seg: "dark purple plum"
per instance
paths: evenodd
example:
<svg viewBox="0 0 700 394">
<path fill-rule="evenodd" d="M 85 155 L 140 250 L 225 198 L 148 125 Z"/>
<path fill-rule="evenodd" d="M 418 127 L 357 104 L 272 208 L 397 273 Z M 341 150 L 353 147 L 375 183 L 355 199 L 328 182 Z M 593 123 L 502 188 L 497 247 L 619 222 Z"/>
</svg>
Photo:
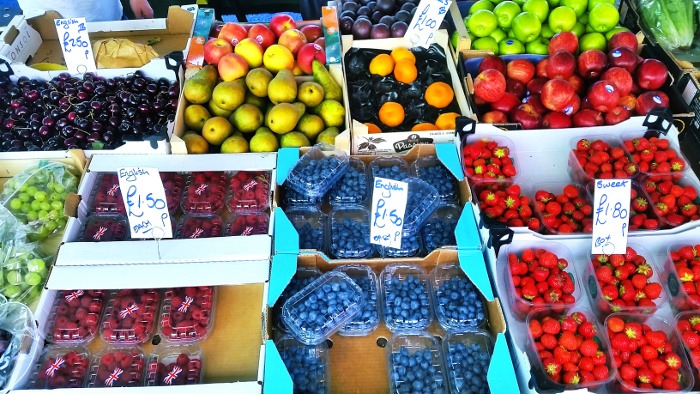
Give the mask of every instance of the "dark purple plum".
<svg viewBox="0 0 700 394">
<path fill-rule="evenodd" d="M 344 16 L 340 18 L 339 23 L 339 28 L 342 34 L 352 34 L 352 30 L 354 22 L 354 19 L 348 16 Z"/>
<path fill-rule="evenodd" d="M 394 17 L 389 15 L 384 15 L 379 21 L 379 23 L 382 23 L 388 26 L 391 26 L 395 21 Z"/>
<path fill-rule="evenodd" d="M 351 11 L 355 12 L 358 10 L 359 6 L 356 2 L 352 1 L 351 1 L 344 3 L 342 9 L 344 11 Z"/>
<path fill-rule="evenodd" d="M 375 11 L 372 15 L 370 19 L 375 24 L 379 23 L 381 19 L 384 15 L 381 11 Z"/>
<path fill-rule="evenodd" d="M 369 39 L 371 35 L 372 24 L 370 20 L 366 19 L 359 19 L 354 22 L 352 29 L 352 34 L 355 39 Z"/>
<path fill-rule="evenodd" d="M 368 17 L 371 16 L 372 12 L 369 7 L 365 6 L 361 6 L 356 12 L 358 16 L 364 15 Z"/>
<path fill-rule="evenodd" d="M 396 21 L 400 21 L 404 22 L 408 24 L 411 21 L 412 17 L 409 11 L 403 10 L 401 10 L 396 13 L 395 18 Z"/>
<path fill-rule="evenodd" d="M 397 38 L 399 37 L 403 37 L 405 34 L 407 30 L 408 26 L 405 22 L 400 21 L 396 21 L 391 27 L 391 37 Z"/>
<path fill-rule="evenodd" d="M 388 25 L 381 23 L 377 23 L 379 24 L 374 25 L 371 30 L 371 38 L 376 39 L 389 38 L 391 37 L 391 33 L 390 29 Z"/>
<path fill-rule="evenodd" d="M 396 4 L 394 0 L 377 0 L 377 4 L 376 8 L 386 14 L 389 14 L 393 12 Z"/>
</svg>

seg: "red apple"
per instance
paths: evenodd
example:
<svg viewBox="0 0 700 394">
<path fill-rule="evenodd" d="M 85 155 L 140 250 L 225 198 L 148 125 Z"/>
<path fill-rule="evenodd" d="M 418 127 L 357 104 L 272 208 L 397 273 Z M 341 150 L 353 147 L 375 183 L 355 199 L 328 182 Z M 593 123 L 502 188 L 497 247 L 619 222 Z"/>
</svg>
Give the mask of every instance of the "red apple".
<svg viewBox="0 0 700 394">
<path fill-rule="evenodd" d="M 589 89 L 587 97 L 589 102 L 595 110 L 602 112 L 608 112 L 618 105 L 620 98 L 620 94 L 613 84 L 609 81 L 605 80 L 601 80 L 594 83 Z"/>
<path fill-rule="evenodd" d="M 550 56 L 558 51 L 562 50 L 568 52 L 573 55 L 578 51 L 578 39 L 576 35 L 571 32 L 560 32 L 552 37 L 548 47 L 548 51 Z"/>
<path fill-rule="evenodd" d="M 536 94 L 532 94 L 524 98 L 521 103 L 523 103 L 532 105 L 541 115 L 545 113 L 549 110 L 542 104 L 540 96 Z"/>
<path fill-rule="evenodd" d="M 486 102 L 494 102 L 500 99 L 504 94 L 506 90 L 506 81 L 504 76 L 500 71 L 493 69 L 487 69 L 479 74 L 474 81 L 474 95 L 482 100 Z"/>
<path fill-rule="evenodd" d="M 604 118 L 606 125 L 612 125 L 620 123 L 630 118 L 631 114 L 629 110 L 621 106 L 617 106 L 610 111 L 605 114 Z"/>
<path fill-rule="evenodd" d="M 581 99 L 580 108 L 583 109 L 593 109 L 593 107 L 590 103 L 587 97 L 585 97 Z"/>
<path fill-rule="evenodd" d="M 541 127 L 542 118 L 539 112 L 530 104 L 524 103 L 526 104 L 521 104 L 514 108 L 512 113 L 510 119 L 514 122 L 520 123 L 523 129 L 535 129 Z"/>
<path fill-rule="evenodd" d="M 664 93 L 660 91 L 650 91 L 644 93 L 637 97 L 637 100 L 635 109 L 638 115 L 646 115 L 650 111 L 655 108 L 668 108 L 669 104 L 669 100 L 668 96 Z"/>
<path fill-rule="evenodd" d="M 281 36 L 283 32 L 292 29 L 296 29 L 296 23 L 293 18 L 289 15 L 284 13 L 278 13 L 273 15 L 269 23 L 270 29 L 277 37 Z"/>
<path fill-rule="evenodd" d="M 297 63 L 304 73 L 308 74 L 312 74 L 312 63 L 314 59 L 319 60 L 322 64 L 326 65 L 326 56 L 325 51 L 322 47 L 317 44 L 313 43 L 307 43 L 301 47 L 298 52 L 297 57 Z"/>
<path fill-rule="evenodd" d="M 300 28 L 300 30 L 305 36 L 308 42 L 315 42 L 318 38 L 323 37 L 323 30 L 321 26 L 317 24 L 309 24 Z"/>
<path fill-rule="evenodd" d="M 604 117 L 600 112 L 593 109 L 582 109 L 573 116 L 573 125 L 576 127 L 592 127 L 604 125 Z"/>
<path fill-rule="evenodd" d="M 245 58 L 235 53 L 230 53 L 223 56 L 220 60 L 217 66 L 219 76 L 223 81 L 228 82 L 233 81 L 240 78 L 244 78 L 247 74 L 249 70 L 249 65 Z"/>
<path fill-rule="evenodd" d="M 628 94 L 620 98 L 619 105 L 629 110 L 630 111 L 634 111 L 636 106 L 637 98 L 636 96 L 632 94 Z"/>
<path fill-rule="evenodd" d="M 606 68 L 608 63 L 607 57 L 605 53 L 596 49 L 592 49 L 584 51 L 580 54 L 577 60 L 578 67 L 577 70 L 578 74 L 584 78 L 591 79 L 598 78 Z"/>
<path fill-rule="evenodd" d="M 224 24 L 221 29 L 218 35 L 218 38 L 222 39 L 229 43 L 233 46 L 237 45 L 243 39 L 247 38 L 248 34 L 245 28 L 241 25 L 233 22 L 229 22 Z"/>
<path fill-rule="evenodd" d="M 581 106 L 581 99 L 578 95 L 574 95 L 571 99 L 564 110 L 563 113 L 568 116 L 572 116 L 578 112 Z"/>
<path fill-rule="evenodd" d="M 500 111 L 506 114 L 510 112 L 513 108 L 521 103 L 519 98 L 515 95 L 506 91 L 500 99 L 495 101 L 496 102 L 491 103 L 491 110 Z"/>
<path fill-rule="evenodd" d="M 225 55 L 233 52 L 233 47 L 226 41 L 222 39 L 217 38 L 213 38 L 205 43 L 203 51 L 204 59 L 208 64 L 217 65 L 221 58 Z"/>
<path fill-rule="evenodd" d="M 528 84 L 533 78 L 535 74 L 535 67 L 530 61 L 522 59 L 516 59 L 511 61 L 507 65 L 507 71 L 506 76 L 511 79 L 516 80 L 524 84 Z"/>
<path fill-rule="evenodd" d="M 573 86 L 576 91 L 578 95 L 582 95 L 584 92 L 584 87 L 585 87 L 583 79 L 577 75 L 573 75 L 566 80 Z"/>
<path fill-rule="evenodd" d="M 508 120 L 506 114 L 500 111 L 494 110 L 495 111 L 490 111 L 482 115 L 482 121 L 485 123 L 508 123 Z"/>
<path fill-rule="evenodd" d="M 322 37 L 318 38 L 314 41 L 312 42 L 320 46 L 325 49 L 325 37 Z"/>
<path fill-rule="evenodd" d="M 661 88 L 666 81 L 668 73 L 668 69 L 661 61 L 654 59 L 645 59 L 638 66 L 636 70 L 636 79 L 640 88 L 647 90 L 655 90 Z"/>
<path fill-rule="evenodd" d="M 264 49 L 276 43 L 277 39 L 276 35 L 266 26 L 260 23 L 256 23 L 258 24 L 253 25 L 248 32 L 248 37 L 256 40 L 262 45 Z"/>
<path fill-rule="evenodd" d="M 561 78 L 566 79 L 573 75 L 576 69 L 576 59 L 572 53 L 560 50 L 551 55 L 546 65 L 546 69 L 547 77 L 551 79 L 556 78 Z"/>
<path fill-rule="evenodd" d="M 633 85 L 633 80 L 631 74 L 625 69 L 621 67 L 611 67 L 602 74 L 601 79 L 610 81 L 617 89 L 622 97 L 623 96 L 627 95 L 631 92 Z"/>
<path fill-rule="evenodd" d="M 520 99 L 522 99 L 526 94 L 526 85 L 522 84 L 521 82 L 509 79 L 506 79 L 506 91 L 515 95 Z"/>
<path fill-rule="evenodd" d="M 544 128 L 551 128 L 556 129 L 563 128 L 567 128 L 571 127 L 572 123 L 571 117 L 568 116 L 563 113 L 559 112 L 549 112 L 543 117 L 542 126 Z"/>
<path fill-rule="evenodd" d="M 622 47 L 626 47 L 630 49 L 636 53 L 638 48 L 638 43 L 637 38 L 635 34 L 628 31 L 622 31 L 617 33 L 612 36 L 608 43 L 608 50 L 612 50 L 616 48 Z"/>
<path fill-rule="evenodd" d="M 477 72 L 479 74 L 488 69 L 494 69 L 500 72 L 505 75 L 506 73 L 506 65 L 503 59 L 498 56 L 494 55 L 489 55 L 484 58 L 480 63 Z"/>
<path fill-rule="evenodd" d="M 637 53 L 626 47 L 621 47 L 614 49 L 608 53 L 608 62 L 610 67 L 621 67 L 625 69 L 632 74 L 635 70 L 639 62 L 639 58 Z"/>
<path fill-rule="evenodd" d="M 296 56 L 300 49 L 303 45 L 307 44 L 307 39 L 305 35 L 300 31 L 296 29 L 290 29 L 285 31 L 280 35 L 277 43 L 286 47 Z"/>
<path fill-rule="evenodd" d="M 549 80 L 546 78 L 540 77 L 539 77 L 532 79 L 527 85 L 527 89 L 530 95 L 531 94 L 541 94 L 544 84 Z"/>
<path fill-rule="evenodd" d="M 550 59 L 546 58 L 542 60 L 536 65 L 536 76 L 538 77 L 542 77 L 547 78 L 548 76 L 546 70 L 547 65 L 549 60 Z"/>
<path fill-rule="evenodd" d="M 543 105 L 548 109 L 552 111 L 563 112 L 574 95 L 576 96 L 575 88 L 565 80 L 561 79 L 553 79 L 548 81 L 544 84 L 540 98 Z"/>
</svg>

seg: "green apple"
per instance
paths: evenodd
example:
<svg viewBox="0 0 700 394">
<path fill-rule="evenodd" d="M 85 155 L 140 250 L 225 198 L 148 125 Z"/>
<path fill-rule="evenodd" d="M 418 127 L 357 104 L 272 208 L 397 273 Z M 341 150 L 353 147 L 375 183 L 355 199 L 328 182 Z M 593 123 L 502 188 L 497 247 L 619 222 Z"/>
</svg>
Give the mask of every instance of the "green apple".
<svg viewBox="0 0 700 394">
<path fill-rule="evenodd" d="M 522 8 L 523 5 L 525 0 L 512 0 Z"/>
<path fill-rule="evenodd" d="M 589 13 L 587 12 L 582 15 L 578 17 L 577 21 L 582 23 L 584 26 L 588 24 L 589 17 Z"/>
<path fill-rule="evenodd" d="M 604 3 L 610 4 L 614 6 L 615 4 L 615 0 L 588 0 L 588 4 L 587 7 L 588 11 L 591 11 L 595 6 L 599 4 Z"/>
<path fill-rule="evenodd" d="M 498 20 L 498 26 L 502 29 L 510 29 L 512 21 L 514 17 L 521 13 L 521 9 L 519 5 L 512 1 L 503 1 L 496 6 L 493 11 L 496 16 Z"/>
<path fill-rule="evenodd" d="M 550 28 L 548 22 L 547 24 L 543 24 L 541 28 L 541 34 L 540 32 L 541 37 L 547 38 L 548 39 L 552 38 L 555 34 L 553 30 Z"/>
<path fill-rule="evenodd" d="M 496 17 L 493 12 L 488 10 L 483 9 L 475 12 L 476 13 L 471 14 L 467 23 L 467 29 L 477 37 L 483 37 L 487 36 L 498 26 L 498 22 Z"/>
<path fill-rule="evenodd" d="M 533 41 L 540 36 L 541 28 L 541 23 L 537 16 L 528 12 L 522 12 L 514 18 L 511 26 L 511 30 L 514 34 L 516 39 L 521 42 L 525 43 Z"/>
<path fill-rule="evenodd" d="M 618 24 L 620 16 L 617 8 L 613 5 L 606 3 L 602 3 L 595 6 L 589 13 L 589 24 L 596 32 L 605 33 L 614 28 Z"/>
<path fill-rule="evenodd" d="M 549 13 L 549 5 L 547 0 L 526 0 L 522 7 L 522 11 L 531 13 L 537 16 L 537 17 L 541 23 L 545 21 Z"/>
<path fill-rule="evenodd" d="M 511 29 L 506 32 L 507 36 L 507 38 L 516 38 L 515 35 L 514 31 Z"/>
<path fill-rule="evenodd" d="M 521 54 L 525 53 L 525 48 L 523 44 L 519 40 L 515 39 L 507 39 L 499 42 L 499 54 L 502 55 Z"/>
<path fill-rule="evenodd" d="M 600 33 L 596 32 L 591 32 L 593 33 L 588 33 L 579 38 L 579 48 L 582 52 L 586 50 L 593 49 L 597 49 L 605 52 L 607 47 L 607 41 L 604 35 Z"/>
<path fill-rule="evenodd" d="M 488 37 L 483 37 L 479 38 L 472 43 L 471 47 L 475 50 L 481 50 L 490 51 L 494 53 L 495 55 L 499 55 L 499 45 L 494 38 L 486 36 Z"/>
<path fill-rule="evenodd" d="M 456 49 L 458 45 L 459 41 L 459 33 L 456 31 L 454 31 L 450 36 L 450 43 L 452 47 Z"/>
<path fill-rule="evenodd" d="M 617 26 L 605 33 L 606 40 L 608 40 L 608 41 L 617 33 L 623 31 L 628 31 L 630 30 L 626 28 L 621 26 Z"/>
<path fill-rule="evenodd" d="M 483 9 L 485 9 L 491 11 L 494 9 L 494 3 L 488 0 L 479 0 L 472 5 L 469 10 L 469 15 L 473 14 L 477 11 Z"/>
<path fill-rule="evenodd" d="M 560 0 L 548 0 L 549 8 L 551 9 L 555 8 L 560 5 Z"/>
<path fill-rule="evenodd" d="M 594 28 L 589 24 L 588 23 L 585 27 L 585 32 L 588 33 L 595 32 Z"/>
<path fill-rule="evenodd" d="M 555 34 L 564 31 L 571 31 L 574 27 L 577 21 L 577 18 L 575 13 L 570 7 L 560 6 L 551 11 L 548 21 L 549 26 Z"/>
<path fill-rule="evenodd" d="M 561 5 L 564 6 L 571 8 L 575 12 L 577 17 L 579 17 L 585 13 L 587 9 L 588 0 L 561 0 Z"/>
<path fill-rule="evenodd" d="M 586 28 L 581 22 L 577 22 L 574 27 L 571 31 L 577 37 L 582 37 L 585 33 Z"/>
<path fill-rule="evenodd" d="M 500 28 L 495 28 L 488 36 L 493 38 L 497 41 L 495 42 L 499 42 L 506 38 L 507 36 L 506 32 L 502 29 Z"/>
<path fill-rule="evenodd" d="M 535 40 L 531 42 L 527 43 L 525 47 L 526 53 L 542 55 L 548 55 L 549 38 L 540 37 Z"/>
</svg>

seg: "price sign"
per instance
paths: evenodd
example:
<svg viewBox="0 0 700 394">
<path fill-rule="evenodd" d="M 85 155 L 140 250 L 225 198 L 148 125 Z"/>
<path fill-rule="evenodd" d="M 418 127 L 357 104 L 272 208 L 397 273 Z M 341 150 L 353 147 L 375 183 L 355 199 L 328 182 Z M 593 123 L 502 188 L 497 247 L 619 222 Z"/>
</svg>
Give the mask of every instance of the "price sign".
<svg viewBox="0 0 700 394">
<path fill-rule="evenodd" d="M 84 73 L 97 70 L 86 26 L 85 18 L 70 18 L 68 19 L 54 19 L 58 35 L 58 40 L 62 49 L 68 70 L 72 73 Z"/>
<path fill-rule="evenodd" d="M 434 34 L 438 29 L 450 7 L 451 0 L 421 0 L 417 8 L 413 18 L 404 36 L 409 39 L 412 46 L 421 46 L 427 49 L 433 41 Z"/>
<path fill-rule="evenodd" d="M 370 238 L 370 243 L 396 248 L 401 248 L 403 225 L 408 193 L 408 183 L 385 178 L 375 177 L 372 189 L 372 198 Z"/>
<path fill-rule="evenodd" d="M 172 238 L 172 230 L 171 219 L 168 208 L 164 189 L 158 168 L 125 167 L 118 169 L 118 179 L 127 214 L 132 238 Z"/>
<path fill-rule="evenodd" d="M 627 179 L 595 179 L 594 186 L 593 227 L 592 238 L 592 254 L 624 254 L 626 249 L 629 224 L 629 216 L 631 189 L 631 181 Z"/>
</svg>

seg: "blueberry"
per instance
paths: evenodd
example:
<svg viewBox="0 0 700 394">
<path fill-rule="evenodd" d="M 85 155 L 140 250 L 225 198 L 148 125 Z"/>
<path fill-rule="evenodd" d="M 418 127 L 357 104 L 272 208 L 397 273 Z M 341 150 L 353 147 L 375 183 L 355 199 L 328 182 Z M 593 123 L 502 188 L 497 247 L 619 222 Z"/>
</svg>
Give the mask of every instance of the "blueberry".
<svg viewBox="0 0 700 394">
<path fill-rule="evenodd" d="M 309 196 L 299 193 L 294 190 L 286 186 L 282 188 L 282 207 L 285 208 L 297 206 L 313 206 L 318 205 L 321 201 L 321 197 L 313 197 Z"/>
<path fill-rule="evenodd" d="M 421 250 L 421 241 L 419 235 L 412 233 L 404 233 L 402 236 L 401 248 L 394 248 L 377 245 L 378 252 L 383 255 L 382 256 L 391 258 L 404 257 L 414 257 L 418 255 Z"/>
<path fill-rule="evenodd" d="M 326 383 L 327 365 L 325 345 L 313 346 L 307 346 L 290 339 L 285 340 L 280 351 L 280 355 L 292 379 L 294 388 L 293 393 L 316 394 L 322 394 L 326 393 Z"/>
<path fill-rule="evenodd" d="M 320 157 L 314 158 L 307 155 L 315 153 L 311 151 L 303 156 L 297 164 L 293 167 L 288 176 L 287 180 L 289 187 L 306 196 L 322 198 L 325 193 L 329 190 L 344 173 L 347 169 L 348 165 L 348 160 L 347 156 L 341 156 L 331 155 L 327 156 L 321 155 Z"/>
<path fill-rule="evenodd" d="M 364 163 L 357 159 L 351 159 L 350 166 L 347 171 L 343 176 L 328 193 L 328 199 L 331 205 L 348 204 L 362 204 L 366 199 L 368 192 L 367 178 Z"/>
<path fill-rule="evenodd" d="M 326 219 L 324 214 L 318 209 L 311 207 L 295 207 L 285 212 L 297 232 L 299 236 L 299 245 L 300 249 L 313 249 L 321 251 L 324 249 L 325 241 L 325 223 Z"/>
<path fill-rule="evenodd" d="M 403 330 L 424 329 L 431 323 L 431 310 L 429 298 L 429 292 L 426 281 L 419 279 L 413 275 L 408 275 L 403 277 L 391 276 L 384 279 L 384 313 L 386 324 L 391 331 Z"/>
<path fill-rule="evenodd" d="M 394 388 L 393 392 L 402 394 L 407 393 L 411 394 L 416 393 L 434 394 L 447 393 L 447 389 L 442 372 L 442 367 L 439 360 L 439 354 L 435 354 L 428 348 L 419 349 L 406 347 L 402 347 L 391 353 L 391 377 Z"/>
<path fill-rule="evenodd" d="M 360 220 L 352 218 L 339 218 L 332 220 L 331 233 L 330 252 L 332 256 L 339 259 L 348 258 L 367 258 L 372 257 L 374 249 L 373 245 L 369 242 L 370 232 L 369 220 Z"/>
<path fill-rule="evenodd" d="M 437 190 L 443 204 L 453 204 L 458 202 L 459 194 L 458 185 L 457 181 L 450 171 L 442 164 L 435 160 L 431 160 L 431 163 L 425 162 L 425 166 L 418 165 L 416 169 L 417 177 L 434 186 Z"/>
<path fill-rule="evenodd" d="M 309 223 L 304 223 L 302 227 L 296 228 L 299 234 L 299 244 L 301 249 L 308 249 L 323 250 L 324 242 L 324 232 L 323 228 L 315 228 Z"/>
<path fill-rule="evenodd" d="M 379 177 L 401 181 L 405 180 L 409 175 L 409 171 L 408 166 L 403 158 L 391 157 L 380 157 L 373 160 L 370 166 L 372 177 Z"/>
<path fill-rule="evenodd" d="M 313 269 L 299 269 L 295 275 L 294 275 L 289 283 L 280 296 L 276 304 L 276 309 L 275 318 L 278 328 L 284 329 L 283 323 L 281 317 L 281 306 L 292 296 L 311 283 L 321 275 L 320 271 Z"/>
<path fill-rule="evenodd" d="M 447 372 L 453 393 L 485 394 L 490 393 L 487 380 L 487 376 L 490 359 L 490 355 L 488 350 L 476 343 L 466 344 L 459 342 L 450 342 L 447 347 Z"/>
<path fill-rule="evenodd" d="M 485 320 L 486 316 L 485 307 L 481 297 L 477 289 L 467 277 L 463 276 L 454 276 L 438 284 L 435 289 L 436 313 L 438 319 L 443 327 L 457 330 L 461 330 L 479 327 Z"/>
<path fill-rule="evenodd" d="M 364 297 L 360 313 L 356 316 L 341 329 L 341 334 L 346 335 L 365 335 L 376 328 L 379 322 L 378 301 L 378 288 L 376 278 L 370 270 L 359 275 L 351 277 L 362 290 Z M 341 269 L 341 272 L 351 273 Z"/>
<path fill-rule="evenodd" d="M 455 206 L 446 206 L 440 208 L 427 220 L 422 229 L 423 242 L 427 251 L 429 252 L 443 246 L 456 245 L 455 234 L 455 229 L 462 209 Z"/>
</svg>

